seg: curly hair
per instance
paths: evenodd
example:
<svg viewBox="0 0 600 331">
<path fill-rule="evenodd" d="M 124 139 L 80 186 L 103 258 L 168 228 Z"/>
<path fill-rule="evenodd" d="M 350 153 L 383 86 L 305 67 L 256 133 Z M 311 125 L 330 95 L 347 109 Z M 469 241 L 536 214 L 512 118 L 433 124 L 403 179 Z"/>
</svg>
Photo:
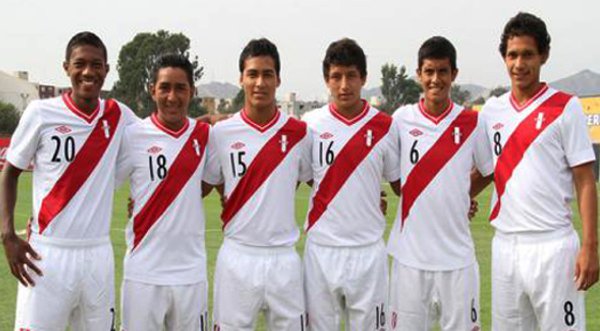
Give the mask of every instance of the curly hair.
<svg viewBox="0 0 600 331">
<path fill-rule="evenodd" d="M 524 12 L 519 12 L 518 14 L 510 19 L 505 26 L 501 38 L 499 48 L 502 58 L 506 55 L 508 39 L 517 36 L 531 36 L 536 42 L 539 54 L 548 54 L 550 50 L 550 44 L 551 38 L 547 30 L 546 25 L 542 19 L 532 14 Z"/>
</svg>

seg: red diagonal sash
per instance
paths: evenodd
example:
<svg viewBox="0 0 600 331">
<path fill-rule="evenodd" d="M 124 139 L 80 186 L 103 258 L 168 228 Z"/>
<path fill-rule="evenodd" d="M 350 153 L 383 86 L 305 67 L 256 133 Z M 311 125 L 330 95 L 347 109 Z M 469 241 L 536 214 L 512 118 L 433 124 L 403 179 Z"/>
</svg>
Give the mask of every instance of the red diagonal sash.
<svg viewBox="0 0 600 331">
<path fill-rule="evenodd" d="M 42 201 L 38 217 L 39 229 L 40 235 L 45 230 L 52 221 L 67 205 L 89 177 L 104 155 L 117 129 L 121 115 L 120 109 L 118 105 L 115 101 L 109 99 L 105 101 L 105 111 L 76 155 L 73 161 L 71 162 L 50 191 Z M 108 131 L 108 137 L 105 135 Z"/>
<path fill-rule="evenodd" d="M 276 168 L 293 148 L 307 133 L 306 124 L 290 117 L 282 128 L 277 131 L 262 148 L 250 164 L 246 173 L 240 180 L 228 198 L 221 215 L 224 229 L 228 223 L 246 203 L 258 189 L 269 177 Z M 282 135 L 286 135 L 287 144 L 284 152 L 281 147 Z"/>
<path fill-rule="evenodd" d="M 169 167 L 166 175 L 157 187 L 141 209 L 138 214 L 134 216 L 133 222 L 134 240 L 132 251 L 136 248 L 153 225 L 154 225 L 180 193 L 183 188 L 188 182 L 197 169 L 205 152 L 209 135 L 209 125 L 197 121 L 194 129 L 184 144 L 170 167 Z"/>
<path fill-rule="evenodd" d="M 409 174 L 401 190 L 402 206 L 402 211 L 401 218 L 403 227 L 405 221 L 408 216 L 413 205 L 420 195 L 431 182 L 466 141 L 475 129 L 477 124 L 477 113 L 469 110 L 463 110 L 451 123 L 432 146 L 415 165 Z M 454 132 L 457 127 L 460 129 L 460 139 L 455 142 Z"/>
<path fill-rule="evenodd" d="M 374 147 L 388 132 L 392 123 L 392 118 L 383 112 L 379 112 L 359 129 L 342 148 L 325 174 L 312 201 L 312 207 L 308 214 L 308 222 L 306 232 L 315 224 L 326 210 L 328 206 L 354 171 Z M 368 147 L 366 139 L 368 130 L 372 131 L 372 140 Z"/>
<path fill-rule="evenodd" d="M 499 214 L 501 203 L 501 198 L 505 190 L 507 183 L 511 177 L 514 170 L 519 164 L 528 148 L 539 135 L 562 114 L 566 104 L 572 96 L 561 92 L 557 92 L 545 101 L 522 121 L 507 140 L 497 161 L 494 173 L 494 179 L 497 196 L 497 200 L 492 210 L 489 221 L 493 221 Z M 543 120 L 539 128 L 535 127 L 538 125 L 537 120 L 540 113 L 543 113 Z"/>
</svg>

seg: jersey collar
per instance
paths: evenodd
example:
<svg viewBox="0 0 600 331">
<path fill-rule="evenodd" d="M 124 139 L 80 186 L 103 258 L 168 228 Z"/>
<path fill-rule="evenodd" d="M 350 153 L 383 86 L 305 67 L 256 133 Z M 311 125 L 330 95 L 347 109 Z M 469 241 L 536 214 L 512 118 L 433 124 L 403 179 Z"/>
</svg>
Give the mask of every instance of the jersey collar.
<svg viewBox="0 0 600 331">
<path fill-rule="evenodd" d="M 280 111 L 276 109 L 275 116 L 274 114 L 273 118 L 263 125 L 258 124 L 254 122 L 247 116 L 245 108 L 240 111 L 240 115 L 243 121 L 255 129 L 262 133 L 264 132 L 273 126 L 279 120 L 280 116 Z"/>
<path fill-rule="evenodd" d="M 99 112 L 100 106 L 100 99 L 98 99 L 97 105 L 95 109 L 89 114 L 79 109 L 75 104 L 71 97 L 70 93 L 66 91 L 62 96 L 63 101 L 69 110 L 70 110 L 77 116 L 85 120 L 88 124 L 92 122 L 95 118 Z"/>
<path fill-rule="evenodd" d="M 347 125 L 352 125 L 357 122 L 359 121 L 366 116 L 370 107 L 368 102 L 366 100 L 362 99 L 363 104 L 363 108 L 360 113 L 355 116 L 351 119 L 348 119 L 341 114 L 340 115 L 339 111 L 333 102 L 329 104 L 329 109 L 331 113 L 334 117 L 342 122 Z"/>
<path fill-rule="evenodd" d="M 542 83 L 542 84 L 539 89 L 534 95 L 534 96 L 524 102 L 523 104 L 519 105 L 518 101 L 515 99 L 514 95 L 511 90 L 510 97 L 510 102 L 513 108 L 518 112 L 520 112 L 526 108 L 530 105 L 548 90 L 548 86 L 546 83 Z"/>
<path fill-rule="evenodd" d="M 454 104 L 451 99 L 448 99 L 448 105 L 446 109 L 440 114 L 436 116 L 430 114 L 426 107 L 424 103 L 424 99 L 423 98 L 419 100 L 418 108 L 422 115 L 432 122 L 437 125 L 438 124 L 445 118 L 450 114 L 454 106 Z"/>
<path fill-rule="evenodd" d="M 190 124 L 188 119 L 187 121 L 187 117 L 183 127 L 176 131 L 171 130 L 161 123 L 158 117 L 155 112 L 151 114 L 151 120 L 152 122 L 157 128 L 171 136 L 175 138 L 179 138 L 188 128 Z"/>
</svg>

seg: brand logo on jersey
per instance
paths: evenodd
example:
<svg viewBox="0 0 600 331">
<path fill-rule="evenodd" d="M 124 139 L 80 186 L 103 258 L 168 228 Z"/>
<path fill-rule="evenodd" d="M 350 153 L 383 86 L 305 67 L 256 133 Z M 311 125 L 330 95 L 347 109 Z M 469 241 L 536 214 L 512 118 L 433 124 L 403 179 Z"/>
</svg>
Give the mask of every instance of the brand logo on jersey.
<svg viewBox="0 0 600 331">
<path fill-rule="evenodd" d="M 71 132 L 72 130 L 71 128 L 65 125 L 58 126 L 55 130 L 63 134 L 66 134 Z"/>
<path fill-rule="evenodd" d="M 418 129 L 414 129 L 409 132 L 409 134 L 410 134 L 415 137 L 417 137 L 423 134 L 423 132 Z"/>
<path fill-rule="evenodd" d="M 245 144 L 241 142 L 239 142 L 239 141 L 231 145 L 231 148 L 237 150 L 241 149 L 241 148 L 245 147 Z"/>
<path fill-rule="evenodd" d="M 151 154 L 155 154 L 159 153 L 162 149 L 162 148 L 158 146 L 154 146 L 150 148 L 146 151 Z"/>
<path fill-rule="evenodd" d="M 499 130 L 505 126 L 501 123 L 496 123 L 492 128 L 495 130 Z"/>
<path fill-rule="evenodd" d="M 320 138 L 325 139 L 329 139 L 333 138 L 333 134 L 330 133 L 330 132 L 326 132 L 322 134 L 321 133 Z"/>
</svg>

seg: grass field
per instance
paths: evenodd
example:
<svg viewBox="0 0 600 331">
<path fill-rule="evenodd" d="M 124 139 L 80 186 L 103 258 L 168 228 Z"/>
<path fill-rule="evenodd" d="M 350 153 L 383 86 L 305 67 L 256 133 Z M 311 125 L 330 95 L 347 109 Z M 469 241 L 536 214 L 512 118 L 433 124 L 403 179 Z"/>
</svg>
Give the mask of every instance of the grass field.
<svg viewBox="0 0 600 331">
<path fill-rule="evenodd" d="M 480 198 L 480 212 L 470 225 L 475 242 L 481 275 L 481 317 L 483 330 L 490 330 L 490 301 L 490 247 L 493 231 L 485 216 L 488 210 L 489 188 Z M 116 266 L 116 290 L 118 295 L 122 272 L 122 261 L 125 250 L 124 229 L 126 222 L 126 200 L 128 193 L 127 188 L 122 188 L 116 194 L 111 236 L 114 247 Z M 220 206 L 215 194 L 211 194 L 205 201 L 207 221 L 206 232 L 206 246 L 208 257 L 208 268 L 209 280 L 212 282 L 217 252 L 222 240 L 222 235 L 219 217 L 220 211 Z M 10 273 L 4 258 L 0 262 L 0 330 L 13 330 L 14 317 L 17 282 Z M 16 229 L 24 229 L 26 219 L 31 213 L 31 174 L 23 174 L 19 183 L 19 194 L 16 210 Z M 592 290 L 588 291 L 586 298 L 587 310 L 587 330 L 600 330 L 600 286 L 596 285 Z M 309 190 L 306 186 L 302 185 L 297 196 L 297 220 L 299 225 L 303 222 L 308 201 Z M 389 200 L 388 217 L 388 231 L 389 231 L 398 200 L 388 191 Z M 304 240 L 304 235 L 297 246 L 299 252 L 303 252 Z M 261 318 L 258 324 L 257 330 L 265 330 L 264 323 Z M 209 296 L 209 303 L 212 307 L 212 290 Z M 580 224 L 577 216 L 576 227 L 580 230 Z"/>
</svg>

